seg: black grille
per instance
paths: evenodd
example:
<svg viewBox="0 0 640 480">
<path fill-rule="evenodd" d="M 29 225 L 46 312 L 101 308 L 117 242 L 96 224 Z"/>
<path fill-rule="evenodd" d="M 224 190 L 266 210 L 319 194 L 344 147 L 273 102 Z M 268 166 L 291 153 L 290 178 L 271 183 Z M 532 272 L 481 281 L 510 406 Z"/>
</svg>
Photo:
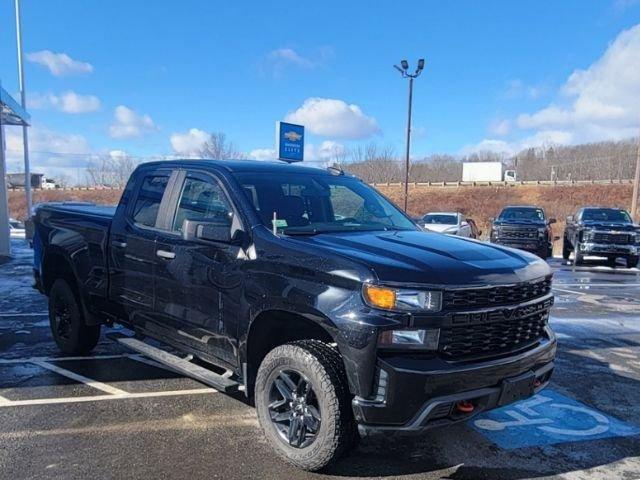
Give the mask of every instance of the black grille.
<svg viewBox="0 0 640 480">
<path fill-rule="evenodd" d="M 532 239 L 537 238 L 538 233 L 537 228 L 515 228 L 501 227 L 499 235 L 500 238 L 519 239 Z"/>
<path fill-rule="evenodd" d="M 489 287 L 474 289 L 470 289 L 448 290 L 443 293 L 443 306 L 445 310 L 451 310 L 469 308 L 485 308 L 495 306 L 515 304 L 525 302 L 545 295 L 549 293 L 551 289 L 551 277 L 534 282 L 529 282 L 508 286 Z"/>
<path fill-rule="evenodd" d="M 523 318 L 470 325 L 443 328 L 440 334 L 439 351 L 445 358 L 455 360 L 464 360 L 476 358 L 499 356 L 503 353 L 526 349 L 535 345 L 544 336 L 544 328 L 547 324 L 548 312 L 544 311 Z"/>
<path fill-rule="evenodd" d="M 593 240 L 595 243 L 612 244 L 626 244 L 630 243 L 630 235 L 623 233 L 613 233 L 597 232 L 593 234 Z"/>
</svg>

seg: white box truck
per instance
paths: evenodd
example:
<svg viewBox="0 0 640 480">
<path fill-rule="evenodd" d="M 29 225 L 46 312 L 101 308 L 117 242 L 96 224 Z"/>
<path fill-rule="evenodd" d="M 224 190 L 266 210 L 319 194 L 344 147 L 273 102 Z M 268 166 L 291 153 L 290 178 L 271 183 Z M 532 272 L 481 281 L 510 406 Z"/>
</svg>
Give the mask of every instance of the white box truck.
<svg viewBox="0 0 640 480">
<path fill-rule="evenodd" d="M 467 182 L 471 182 L 475 181 L 482 182 L 487 182 L 516 181 L 516 170 L 505 170 L 503 175 L 503 164 L 500 162 L 463 162 L 463 176 L 462 181 Z"/>
</svg>

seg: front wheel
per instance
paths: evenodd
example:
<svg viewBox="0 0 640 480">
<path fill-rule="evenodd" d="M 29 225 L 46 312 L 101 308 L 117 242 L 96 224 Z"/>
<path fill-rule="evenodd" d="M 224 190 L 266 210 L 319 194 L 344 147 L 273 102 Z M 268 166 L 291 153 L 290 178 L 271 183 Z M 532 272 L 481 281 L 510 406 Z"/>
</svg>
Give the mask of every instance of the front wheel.
<svg viewBox="0 0 640 480">
<path fill-rule="evenodd" d="M 574 265 L 577 266 L 582 265 L 584 262 L 584 255 L 576 251 L 575 250 L 574 257 Z"/>
<path fill-rule="evenodd" d="M 66 354 L 77 355 L 88 353 L 97 345 L 100 335 L 100 325 L 89 326 L 85 324 L 84 317 L 80 306 L 73 291 L 67 282 L 61 278 L 54 282 L 49 293 L 49 312 L 50 326 L 54 340 L 60 350 Z"/>
<path fill-rule="evenodd" d="M 626 262 L 627 268 L 634 268 L 638 266 L 639 261 L 639 257 L 637 256 L 631 256 L 626 258 Z"/>
<path fill-rule="evenodd" d="M 565 236 L 563 239 L 562 254 L 564 260 L 568 260 L 570 256 L 571 252 L 571 250 L 570 245 L 568 240 Z"/>
<path fill-rule="evenodd" d="M 343 362 L 337 350 L 322 342 L 315 340 L 302 340 L 277 347 L 267 354 L 258 370 L 255 391 L 255 400 L 259 422 L 268 441 L 278 455 L 293 465 L 308 471 L 317 471 L 329 465 L 341 456 L 352 444 L 357 434 L 350 403 L 350 399 Z"/>
</svg>

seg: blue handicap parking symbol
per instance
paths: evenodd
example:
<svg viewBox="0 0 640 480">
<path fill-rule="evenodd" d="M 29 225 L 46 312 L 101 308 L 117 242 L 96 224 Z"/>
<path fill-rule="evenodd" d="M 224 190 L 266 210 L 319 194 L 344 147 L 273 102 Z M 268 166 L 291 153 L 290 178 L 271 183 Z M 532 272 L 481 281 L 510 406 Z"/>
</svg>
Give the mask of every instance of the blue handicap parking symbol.
<svg viewBox="0 0 640 480">
<path fill-rule="evenodd" d="M 503 449 L 511 449 L 622 436 L 640 435 L 640 427 L 623 422 L 556 392 L 552 390 L 545 390 L 532 398 L 498 409 L 483 414 L 470 421 L 470 425 Z"/>
</svg>

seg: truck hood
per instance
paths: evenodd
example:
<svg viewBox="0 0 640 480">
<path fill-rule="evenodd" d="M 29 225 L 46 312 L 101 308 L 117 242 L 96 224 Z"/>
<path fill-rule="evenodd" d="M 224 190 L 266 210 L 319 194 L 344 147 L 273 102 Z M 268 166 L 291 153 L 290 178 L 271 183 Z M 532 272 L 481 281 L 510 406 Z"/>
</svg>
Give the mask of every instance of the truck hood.
<svg viewBox="0 0 640 480">
<path fill-rule="evenodd" d="M 449 286 L 490 285 L 516 283 L 535 279 L 551 274 L 548 264 L 536 256 L 517 250 L 498 246 L 464 238 L 419 231 L 397 231 L 395 232 L 364 232 L 320 234 L 306 237 L 294 237 L 295 241 L 314 246 L 353 260 L 371 268 L 380 282 L 397 283 L 445 285 Z"/>
<path fill-rule="evenodd" d="M 617 231 L 635 231 L 640 228 L 636 225 L 624 222 L 599 222 L 585 221 L 581 223 L 584 228 L 601 230 L 608 231 L 606 230 Z"/>
</svg>

